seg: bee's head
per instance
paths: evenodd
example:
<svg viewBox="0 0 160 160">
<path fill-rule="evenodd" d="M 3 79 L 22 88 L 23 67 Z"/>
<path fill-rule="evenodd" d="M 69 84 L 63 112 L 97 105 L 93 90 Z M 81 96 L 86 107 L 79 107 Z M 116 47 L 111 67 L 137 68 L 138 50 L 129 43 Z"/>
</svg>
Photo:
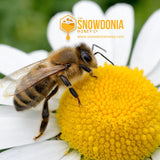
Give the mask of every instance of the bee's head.
<svg viewBox="0 0 160 160">
<path fill-rule="evenodd" d="M 83 43 L 76 47 L 76 48 L 78 51 L 80 58 L 80 63 L 92 68 L 97 68 L 97 62 L 95 57 L 93 53 L 89 47 L 88 47 Z"/>
</svg>

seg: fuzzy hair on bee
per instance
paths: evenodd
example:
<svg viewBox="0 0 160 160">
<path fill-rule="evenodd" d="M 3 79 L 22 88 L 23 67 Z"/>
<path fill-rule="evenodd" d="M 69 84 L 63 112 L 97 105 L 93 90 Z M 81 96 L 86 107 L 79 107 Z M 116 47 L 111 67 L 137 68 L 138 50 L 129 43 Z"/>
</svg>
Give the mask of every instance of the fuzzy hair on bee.
<svg viewBox="0 0 160 160">
<path fill-rule="evenodd" d="M 91 50 L 86 44 L 82 43 L 75 47 L 65 47 L 53 52 L 51 52 L 49 56 L 45 59 L 30 65 L 19 70 L 5 78 L 1 80 L 2 83 L 9 79 L 13 80 L 13 84 L 17 83 L 17 85 L 10 84 L 7 91 L 8 95 L 14 96 L 13 102 L 16 110 L 19 111 L 23 111 L 35 107 L 44 99 L 42 111 L 42 119 L 38 135 L 34 138 L 35 140 L 43 134 L 46 129 L 49 119 L 49 109 L 48 102 L 50 98 L 56 94 L 60 86 L 64 85 L 68 88 L 70 92 L 78 101 L 77 105 L 81 106 L 80 97 L 79 99 L 78 93 L 73 89 L 72 84 L 73 80 L 77 77 L 81 77 L 84 72 L 88 72 L 92 77 L 97 78 L 95 75 L 93 75 L 92 69 L 97 68 L 97 61 L 95 55 L 99 53 L 101 55 L 110 62 L 113 63 L 99 52 L 93 53 L 93 46 Z M 103 50 L 105 50 L 96 45 L 92 45 L 98 47 Z M 12 90 L 11 92 L 11 88 L 13 88 Z"/>
</svg>

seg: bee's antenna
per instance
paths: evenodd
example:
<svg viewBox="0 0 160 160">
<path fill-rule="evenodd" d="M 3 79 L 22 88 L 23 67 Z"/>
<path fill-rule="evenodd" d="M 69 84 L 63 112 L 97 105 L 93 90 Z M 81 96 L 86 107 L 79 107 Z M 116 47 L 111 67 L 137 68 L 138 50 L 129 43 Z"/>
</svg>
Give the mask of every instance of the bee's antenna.
<svg viewBox="0 0 160 160">
<path fill-rule="evenodd" d="M 106 57 L 101 53 L 99 52 L 95 52 L 94 55 L 99 54 L 108 61 L 114 66 L 114 63 Z M 95 44 L 93 44 L 92 47 L 92 52 L 95 46 L 100 49 L 104 51 L 104 52 L 108 52 L 106 50 Z"/>
<path fill-rule="evenodd" d="M 95 44 L 93 44 L 92 47 L 92 52 L 94 49 L 94 47 L 96 47 L 104 51 L 104 52 L 108 52 L 106 50 Z"/>
<path fill-rule="evenodd" d="M 114 63 L 106 57 L 101 53 L 99 52 L 95 52 L 94 55 L 99 54 L 108 61 L 114 66 Z"/>
</svg>

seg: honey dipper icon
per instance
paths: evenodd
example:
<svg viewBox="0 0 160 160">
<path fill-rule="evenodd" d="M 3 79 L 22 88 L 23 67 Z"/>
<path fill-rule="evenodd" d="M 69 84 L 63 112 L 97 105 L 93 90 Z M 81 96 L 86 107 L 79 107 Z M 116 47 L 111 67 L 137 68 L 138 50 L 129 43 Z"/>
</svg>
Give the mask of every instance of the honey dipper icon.
<svg viewBox="0 0 160 160">
<path fill-rule="evenodd" d="M 70 18 L 69 17 L 67 18 L 66 19 L 62 21 L 62 26 L 61 26 L 63 30 L 67 32 L 67 34 L 66 39 L 69 40 L 70 38 L 70 37 L 69 33 L 73 31 L 75 29 L 75 25 L 74 21 Z"/>
</svg>

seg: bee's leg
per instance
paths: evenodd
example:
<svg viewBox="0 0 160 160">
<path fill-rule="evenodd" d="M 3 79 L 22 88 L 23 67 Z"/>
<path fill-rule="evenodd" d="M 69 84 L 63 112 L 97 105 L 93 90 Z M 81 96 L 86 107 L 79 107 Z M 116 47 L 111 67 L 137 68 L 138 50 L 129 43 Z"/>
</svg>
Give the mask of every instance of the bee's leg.
<svg viewBox="0 0 160 160">
<path fill-rule="evenodd" d="M 57 90 L 58 92 L 58 87 L 57 85 L 53 91 L 52 89 L 52 91 L 46 98 L 44 102 L 42 113 L 42 119 L 40 128 L 38 136 L 34 137 L 34 140 L 38 139 L 44 132 L 47 126 L 49 118 L 49 114 L 48 103 L 49 99 L 55 94 L 56 94 Z"/>
<path fill-rule="evenodd" d="M 81 105 L 81 103 L 77 93 L 76 92 L 72 87 L 71 83 L 69 81 L 65 76 L 61 75 L 60 76 L 60 77 L 63 83 L 68 87 L 71 94 L 76 98 L 77 98 L 79 105 Z"/>
<path fill-rule="evenodd" d="M 97 78 L 97 76 L 94 76 L 92 70 L 86 66 L 82 64 L 80 64 L 80 67 L 84 70 L 89 73 L 91 77 Z"/>
</svg>

